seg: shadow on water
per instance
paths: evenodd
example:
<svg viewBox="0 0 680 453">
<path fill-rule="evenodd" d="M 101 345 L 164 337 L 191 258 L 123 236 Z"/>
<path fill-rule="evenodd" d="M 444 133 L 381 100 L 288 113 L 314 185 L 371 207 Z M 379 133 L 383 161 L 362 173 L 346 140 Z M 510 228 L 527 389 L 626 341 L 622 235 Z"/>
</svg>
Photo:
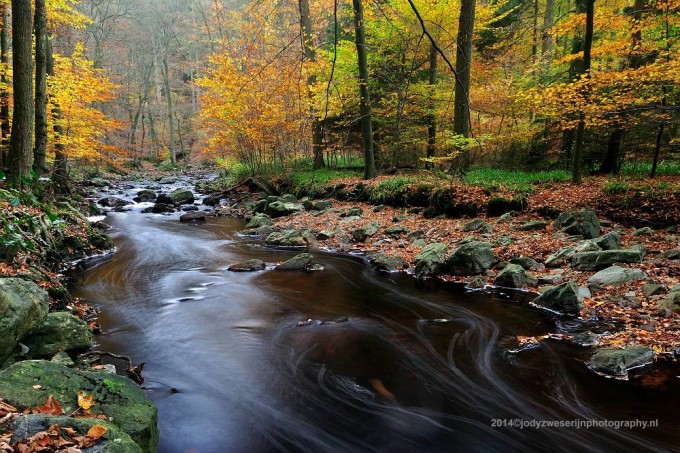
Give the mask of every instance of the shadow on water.
<svg viewBox="0 0 680 453">
<path fill-rule="evenodd" d="M 503 345 L 514 335 L 539 335 L 555 330 L 555 320 L 526 304 L 527 295 L 465 291 L 461 286 L 418 282 L 409 276 L 378 274 L 353 257 L 316 254 L 325 270 L 308 273 L 273 272 L 235 273 L 225 271 L 231 263 L 257 257 L 271 265 L 296 254 L 292 251 L 272 250 L 235 234 L 244 224 L 236 219 L 212 219 L 201 225 L 180 224 L 175 218 L 134 213 L 112 213 L 108 219 L 119 251 L 91 266 L 77 282 L 74 293 L 102 309 L 100 320 L 105 333 L 98 337 L 101 349 L 132 356 L 136 362 L 144 362 L 149 395 L 160 410 L 161 452 L 360 451 L 645 451 L 669 451 L 678 446 L 679 398 L 676 377 L 654 389 L 631 382 L 613 382 L 590 374 L 582 363 L 583 352 L 561 343 L 546 343 L 518 354 L 510 354 Z M 659 420 L 659 429 L 492 427 L 510 420 Z M 178 388 L 181 393 L 171 394 L 164 385 Z"/>
</svg>

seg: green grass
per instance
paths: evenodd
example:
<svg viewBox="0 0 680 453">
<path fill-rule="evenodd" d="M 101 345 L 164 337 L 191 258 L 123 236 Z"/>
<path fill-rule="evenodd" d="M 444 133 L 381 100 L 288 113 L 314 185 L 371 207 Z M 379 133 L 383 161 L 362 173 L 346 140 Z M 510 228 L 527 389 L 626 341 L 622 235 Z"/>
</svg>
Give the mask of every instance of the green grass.
<svg viewBox="0 0 680 453">
<path fill-rule="evenodd" d="M 492 190 L 506 189 L 519 192 L 530 192 L 534 190 L 534 185 L 549 182 L 558 181 L 558 182 L 571 180 L 571 175 L 568 171 L 560 170 L 533 172 L 486 168 L 472 170 L 466 174 L 463 180 L 466 184 L 480 186 Z"/>
<path fill-rule="evenodd" d="M 632 176 L 647 177 L 651 174 L 652 162 L 625 162 L 621 168 L 621 175 Z M 659 161 L 657 167 L 657 175 L 668 175 L 675 176 L 680 175 L 680 162 L 676 161 Z"/>
</svg>

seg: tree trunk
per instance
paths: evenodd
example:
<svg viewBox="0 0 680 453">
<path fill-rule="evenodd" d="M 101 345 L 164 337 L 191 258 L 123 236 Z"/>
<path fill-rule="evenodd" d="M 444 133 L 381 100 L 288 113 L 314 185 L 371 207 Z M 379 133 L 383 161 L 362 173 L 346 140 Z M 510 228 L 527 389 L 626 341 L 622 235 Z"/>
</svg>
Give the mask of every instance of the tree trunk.
<svg viewBox="0 0 680 453">
<path fill-rule="evenodd" d="M 33 165 L 33 169 L 37 175 L 44 174 L 47 170 L 47 105 L 46 62 L 47 22 L 45 0 L 35 0 L 35 19 L 34 23 L 35 45 L 35 110 L 34 114 L 35 122 L 35 135 L 33 156 L 34 160 Z"/>
<path fill-rule="evenodd" d="M 428 135 L 426 157 L 431 158 L 435 156 L 436 150 L 436 130 L 435 99 L 435 90 L 437 74 L 437 59 L 438 55 L 435 46 L 431 44 L 429 55 L 429 100 L 427 120 L 427 131 Z M 431 163 L 426 164 L 427 169 L 432 167 Z"/>
<path fill-rule="evenodd" d="M 461 9 L 459 17 L 459 26 L 457 38 L 456 67 L 456 77 L 454 107 L 454 118 L 453 123 L 454 134 L 461 135 L 467 139 L 470 135 L 470 108 L 469 103 L 470 75 L 472 52 L 474 20 L 475 18 L 475 0 L 461 0 Z M 463 150 L 462 169 L 467 169 L 470 165 L 469 152 L 467 147 Z"/>
<path fill-rule="evenodd" d="M 368 70 L 364 22 L 362 0 L 353 0 L 355 35 L 359 72 L 361 126 L 364 156 L 364 179 L 370 179 L 376 176 L 375 160 L 374 156 L 371 106 L 368 85 Z"/>
<path fill-rule="evenodd" d="M 13 68 L 13 91 L 14 106 L 11 133 L 9 156 L 8 179 L 10 185 L 20 187 L 24 185 L 23 178 L 29 176 L 31 168 L 33 123 L 33 99 L 32 56 L 31 50 L 32 40 L 32 25 L 31 0 L 12 0 L 12 32 Z"/>
<path fill-rule="evenodd" d="M 307 90 L 310 106 L 310 116 L 312 123 L 312 139 L 313 161 L 313 169 L 316 170 L 325 167 L 322 144 L 324 131 L 322 121 L 318 118 L 314 108 L 312 87 L 316 84 L 316 76 L 312 70 L 307 79 Z M 316 53 L 311 24 L 311 20 L 308 0 L 299 0 L 299 5 L 301 32 L 302 47 L 304 59 L 312 63 L 316 63 Z"/>
<path fill-rule="evenodd" d="M 564 153 L 567 159 L 573 165 L 573 156 L 572 151 L 574 146 L 575 136 L 575 132 L 570 129 L 563 132 L 563 147 Z M 578 75 L 583 73 L 583 58 L 577 57 L 571 61 L 568 72 L 568 79 L 571 83 Z M 572 41 L 571 54 L 580 54 L 583 50 L 583 39 L 580 34 L 576 34 Z M 586 10 L 586 2 L 589 0 L 575 0 L 575 14 L 583 14 Z"/>
<path fill-rule="evenodd" d="M 586 0 L 586 21 L 583 56 L 583 73 L 587 74 L 591 66 L 591 52 L 593 37 L 594 9 L 594 0 Z M 576 135 L 572 169 L 572 182 L 579 185 L 582 181 L 582 164 L 583 146 L 585 127 L 585 120 L 582 113 L 581 118 L 578 124 Z"/>
<path fill-rule="evenodd" d="M 174 131 L 174 119 L 172 99 L 172 93 L 170 87 L 169 78 L 167 52 L 165 52 L 162 59 L 163 67 L 163 79 L 166 95 L 168 124 L 170 156 L 172 164 L 176 164 L 176 155 Z"/>
<path fill-rule="evenodd" d="M 4 168 L 8 160 L 8 149 L 10 133 L 10 123 L 9 92 L 6 88 L 0 89 L 0 168 Z M 9 17 L 7 4 L 1 1 L 0 6 L 0 20 L 2 20 L 2 24 L 0 24 L 0 62 L 6 69 L 2 74 L 0 78 L 0 84 L 4 87 L 8 83 L 8 79 L 7 75 L 9 59 L 9 30 L 8 23 Z"/>
<path fill-rule="evenodd" d="M 553 39 L 551 33 L 551 29 L 554 25 L 555 5 L 555 0 L 546 0 L 546 4 L 543 18 L 542 35 L 542 44 L 541 48 L 542 58 L 542 64 L 543 74 L 547 73 L 547 72 L 550 67 L 552 57 Z"/>
<path fill-rule="evenodd" d="M 615 126 L 610 135 L 607 151 L 599 169 L 597 173 L 606 174 L 618 174 L 620 170 L 622 145 L 625 134 L 624 128 L 620 126 Z"/>
<path fill-rule="evenodd" d="M 53 180 L 57 188 L 63 192 L 68 192 L 68 167 L 66 150 L 63 144 L 57 139 L 54 144 L 55 151 L 54 170 Z M 53 129 L 56 137 L 61 137 L 65 134 L 61 123 L 62 119 L 62 115 L 60 107 L 57 103 L 53 102 L 51 110 Z M 53 57 L 53 51 L 50 39 L 46 40 L 46 73 L 50 76 L 55 76 Z"/>
</svg>

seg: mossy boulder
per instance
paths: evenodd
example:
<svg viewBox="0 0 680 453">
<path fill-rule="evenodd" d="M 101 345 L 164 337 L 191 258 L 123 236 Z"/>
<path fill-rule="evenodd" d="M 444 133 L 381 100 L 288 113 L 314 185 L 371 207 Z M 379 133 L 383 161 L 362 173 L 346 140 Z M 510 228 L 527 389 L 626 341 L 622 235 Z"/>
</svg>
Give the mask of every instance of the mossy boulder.
<svg viewBox="0 0 680 453">
<path fill-rule="evenodd" d="M 455 275 L 477 275 L 489 269 L 493 263 L 494 257 L 491 245 L 485 242 L 471 241 L 456 248 L 447 260 L 447 265 L 451 273 Z"/>
<path fill-rule="evenodd" d="M 48 416 L 40 414 L 34 414 L 20 416 L 12 422 L 10 428 L 12 432 L 11 443 L 24 441 L 40 432 L 45 431 L 54 425 L 58 425 L 61 429 L 70 428 L 76 431 L 78 436 L 84 436 L 89 429 L 96 425 L 104 427 L 106 431 L 95 446 L 82 450 L 92 453 L 142 453 L 142 450 L 127 433 L 115 425 L 103 420 L 91 418 L 78 418 L 62 416 Z"/>
<path fill-rule="evenodd" d="M 630 369 L 646 365 L 652 363 L 655 358 L 655 352 L 650 348 L 643 346 L 632 346 L 624 349 L 608 348 L 598 349 L 586 365 L 594 371 L 608 376 L 619 377 L 625 377 Z"/>
<path fill-rule="evenodd" d="M 272 232 L 265 240 L 265 244 L 269 246 L 288 247 L 311 247 L 317 244 L 316 238 L 314 236 L 309 230 L 286 230 L 282 232 Z"/>
<path fill-rule="evenodd" d="M 300 212 L 305 210 L 304 206 L 301 204 L 282 201 L 275 201 L 268 204 L 264 212 L 272 218 L 287 216 L 297 212 Z"/>
<path fill-rule="evenodd" d="M 442 243 L 435 243 L 426 245 L 416 257 L 414 261 L 415 267 L 415 274 L 418 279 L 431 277 L 442 273 L 446 271 L 446 255 L 448 248 L 446 244 Z"/>
<path fill-rule="evenodd" d="M 567 282 L 558 286 L 550 288 L 537 298 L 533 300 L 534 304 L 559 313 L 568 314 L 578 314 L 583 305 L 582 298 L 578 286 L 573 282 Z"/>
<path fill-rule="evenodd" d="M 48 309 L 48 293 L 32 282 L 17 278 L 1 278 L 0 283 L 0 367 L 11 359 L 17 343 L 29 332 L 43 323 L 47 315 Z"/>
<path fill-rule="evenodd" d="M 308 253 L 301 253 L 286 261 L 276 266 L 274 270 L 281 271 L 299 271 L 306 270 L 310 269 L 313 263 L 313 256 Z"/>
<path fill-rule="evenodd" d="M 355 242 L 364 242 L 370 237 L 376 234 L 380 228 L 380 224 L 376 222 L 371 222 L 369 224 L 351 231 L 352 237 Z"/>
<path fill-rule="evenodd" d="M 266 269 L 266 263 L 259 259 L 249 259 L 229 266 L 227 270 L 235 272 L 250 272 L 262 270 Z"/>
<path fill-rule="evenodd" d="M 169 194 L 170 198 L 175 205 L 179 205 L 188 204 L 194 203 L 195 199 L 193 194 L 190 190 L 178 189 Z"/>
<path fill-rule="evenodd" d="M 587 207 L 578 211 L 572 210 L 561 213 L 553 225 L 555 230 L 561 230 L 568 234 L 579 235 L 586 239 L 591 239 L 599 237 L 600 233 L 600 224 L 595 212 Z"/>
<path fill-rule="evenodd" d="M 133 199 L 136 202 L 147 202 L 155 200 L 157 197 L 156 193 L 153 190 L 149 189 L 144 189 L 139 191 L 138 191 L 136 195 Z"/>
<path fill-rule="evenodd" d="M 589 284 L 602 287 L 605 286 L 614 286 L 623 284 L 635 280 L 646 279 L 647 275 L 640 269 L 629 268 L 625 268 L 618 266 L 611 266 L 596 273 L 587 280 Z"/>
<path fill-rule="evenodd" d="M 519 198 L 510 200 L 502 197 L 493 197 L 488 200 L 486 209 L 488 217 L 497 217 L 510 212 L 524 210 L 527 206 L 527 202 L 525 198 Z"/>
<path fill-rule="evenodd" d="M 494 281 L 494 285 L 509 288 L 523 288 L 536 280 L 529 276 L 524 268 L 520 265 L 510 263 L 498 274 Z"/>
<path fill-rule="evenodd" d="M 680 313 L 680 291 L 672 291 L 663 299 L 658 302 L 658 308 L 665 310 L 669 310 L 673 312 Z"/>
<path fill-rule="evenodd" d="M 396 256 L 392 256 L 385 254 L 377 253 L 372 255 L 369 259 L 369 261 L 377 270 L 385 272 L 396 272 L 402 269 L 405 269 L 408 265 L 405 260 L 400 257 Z"/>
<path fill-rule="evenodd" d="M 153 406 L 139 386 L 129 379 L 117 375 L 92 371 L 75 370 L 49 361 L 39 360 L 30 360 L 17 363 L 0 372 L 0 394 L 5 402 L 14 406 L 21 410 L 43 404 L 49 395 L 53 395 L 60 403 L 65 413 L 71 413 L 78 409 L 77 395 L 79 391 L 92 395 L 96 403 L 92 408 L 92 414 L 105 414 L 117 426 L 127 433 L 144 451 L 155 452 L 158 444 L 157 409 Z"/>
<path fill-rule="evenodd" d="M 83 350 L 88 349 L 92 346 L 93 336 L 92 332 L 88 325 L 82 320 L 67 312 L 54 312 L 48 314 L 44 323 L 35 329 L 34 328 L 23 342 L 28 346 L 30 354 L 35 357 L 51 356 L 60 351 Z"/>
<path fill-rule="evenodd" d="M 606 268 L 616 263 L 638 263 L 642 262 L 644 254 L 641 250 L 629 249 L 616 249 L 614 250 L 609 250 L 586 252 L 577 253 L 573 255 L 571 259 L 573 267 L 578 270 L 587 271 L 594 271 Z"/>
<path fill-rule="evenodd" d="M 272 222 L 271 218 L 267 215 L 262 213 L 257 213 L 253 215 L 246 226 L 246 228 L 251 229 L 259 228 L 265 226 L 271 226 Z"/>
<path fill-rule="evenodd" d="M 619 249 L 621 245 L 621 238 L 619 233 L 615 231 L 612 231 L 600 237 L 593 240 L 592 242 L 596 245 L 603 250 L 610 250 Z"/>
</svg>

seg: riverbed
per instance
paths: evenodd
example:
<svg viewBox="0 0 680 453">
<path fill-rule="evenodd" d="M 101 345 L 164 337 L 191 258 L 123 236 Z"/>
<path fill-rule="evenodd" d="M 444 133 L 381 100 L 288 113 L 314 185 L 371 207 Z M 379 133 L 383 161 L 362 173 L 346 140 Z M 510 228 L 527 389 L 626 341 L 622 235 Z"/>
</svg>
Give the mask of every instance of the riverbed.
<svg viewBox="0 0 680 453">
<path fill-rule="evenodd" d="M 210 218 L 204 223 L 179 223 L 179 213 L 167 215 L 141 212 L 145 204 L 132 204 L 129 211 L 107 213 L 117 252 L 93 262 L 76 283 L 72 293 L 98 307 L 103 334 L 96 339 L 100 349 L 132 357 L 135 362 L 144 362 L 145 389 L 159 409 L 160 452 L 377 451 L 630 451 L 670 451 L 679 444 L 680 396 L 678 380 L 632 379 L 623 383 L 594 375 L 583 365 L 587 349 L 551 340 L 518 352 L 514 338 L 555 332 L 572 333 L 588 329 L 587 321 L 560 317 L 528 305 L 532 294 L 494 289 L 467 290 L 461 285 L 416 281 L 411 275 L 378 273 L 358 257 L 313 251 L 323 269 L 312 272 L 278 272 L 272 267 L 298 252 L 264 247 L 262 241 L 238 235 L 245 222 L 231 218 Z M 266 261 L 268 269 L 251 273 L 226 271 L 230 265 L 253 257 Z M 658 423 L 658 427 L 629 429 L 615 426 L 625 421 Z M 133 183 L 116 196 L 130 197 L 146 183 Z"/>
</svg>

